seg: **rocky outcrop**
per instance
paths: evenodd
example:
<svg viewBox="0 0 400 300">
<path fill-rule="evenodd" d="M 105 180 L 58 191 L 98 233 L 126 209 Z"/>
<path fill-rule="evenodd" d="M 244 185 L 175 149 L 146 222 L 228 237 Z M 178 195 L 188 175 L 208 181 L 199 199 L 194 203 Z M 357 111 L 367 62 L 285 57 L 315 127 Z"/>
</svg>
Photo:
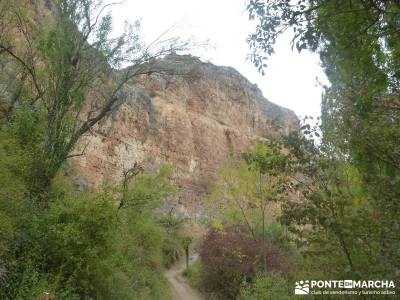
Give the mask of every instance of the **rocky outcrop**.
<svg viewBox="0 0 400 300">
<path fill-rule="evenodd" d="M 85 155 L 73 158 L 80 174 L 85 177 L 90 185 L 98 185 L 105 180 L 117 181 L 121 179 L 123 171 L 139 161 L 145 168 L 153 168 L 168 163 L 175 165 L 178 171 L 177 182 L 182 189 L 178 197 L 183 206 L 192 207 L 205 192 L 219 169 L 231 155 L 237 155 L 248 149 L 257 138 L 274 138 L 296 128 L 298 120 L 293 112 L 272 103 L 265 99 L 257 86 L 251 83 L 234 69 L 229 67 L 221 67 L 202 62 L 195 57 L 171 55 L 159 62 L 174 68 L 184 65 L 191 65 L 191 72 L 182 76 L 163 76 L 156 74 L 141 77 L 138 82 L 127 88 L 125 101 L 106 119 L 96 126 L 89 136 L 82 139 L 77 151 L 85 150 Z"/>
</svg>

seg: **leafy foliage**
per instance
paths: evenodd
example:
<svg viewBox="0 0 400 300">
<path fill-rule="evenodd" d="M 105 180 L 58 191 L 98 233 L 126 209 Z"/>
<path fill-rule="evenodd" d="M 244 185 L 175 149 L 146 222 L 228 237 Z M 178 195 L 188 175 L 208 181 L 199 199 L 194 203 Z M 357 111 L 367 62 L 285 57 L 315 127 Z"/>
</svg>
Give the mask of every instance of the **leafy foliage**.
<svg viewBox="0 0 400 300">
<path fill-rule="evenodd" d="M 220 299 L 234 299 L 238 296 L 242 282 L 247 281 L 251 281 L 259 271 L 263 270 L 263 265 L 264 257 L 266 257 L 267 269 L 271 272 L 279 272 L 286 275 L 290 269 L 287 260 L 287 254 L 284 250 L 270 242 L 264 243 L 262 239 L 249 237 L 238 231 L 232 230 L 227 230 L 223 232 L 213 230 L 208 233 L 203 244 L 200 252 L 202 265 L 202 284 L 206 292 L 214 295 Z"/>
<path fill-rule="evenodd" d="M 274 210 L 274 203 L 276 203 L 286 195 L 289 186 L 288 175 L 290 170 L 289 165 L 289 156 L 281 153 L 281 149 L 279 145 L 273 142 L 268 143 L 257 142 L 250 153 L 244 153 L 242 161 L 231 160 L 221 172 L 219 178 L 214 187 L 213 192 L 210 198 L 211 203 L 216 213 L 216 218 L 222 218 L 225 224 L 234 225 L 245 226 L 252 236 L 256 236 L 255 229 L 259 223 L 264 230 L 266 222 L 266 216 L 268 213 L 271 218 L 273 213 L 267 210 Z"/>
<path fill-rule="evenodd" d="M 309 142 L 297 132 L 288 137 L 287 146 L 294 155 L 297 166 L 296 187 L 302 196 L 301 201 L 286 201 L 282 219 L 295 234 L 301 250 L 311 255 L 316 263 L 313 272 L 319 268 L 338 276 L 398 278 L 400 262 L 398 251 L 400 241 L 395 232 L 399 226 L 400 208 L 398 199 L 400 195 L 399 106 L 400 93 L 399 80 L 399 27 L 400 7 L 398 1 L 329 1 L 325 0 L 277 1 L 251 0 L 248 7 L 250 18 L 257 22 L 256 32 L 249 37 L 249 43 L 254 51 L 251 57 L 254 63 L 260 70 L 264 68 L 265 60 L 271 54 L 276 37 L 286 30 L 293 30 L 293 44 L 299 51 L 306 49 L 318 53 L 329 82 L 322 99 L 322 112 L 320 130 L 322 136 L 318 143 Z M 306 124 L 303 131 L 307 136 L 316 132 Z"/>
<path fill-rule="evenodd" d="M 119 209 L 115 202 L 116 195 L 113 189 L 106 191 L 78 193 L 70 189 L 71 185 L 63 183 L 69 179 L 62 179 L 53 184 L 50 202 L 46 211 L 36 209 L 34 202 L 29 202 L 24 194 L 20 194 L 19 198 L 9 199 L 1 196 L 1 220 L 2 238 L 0 257 L 2 274 L 0 294 L 3 299 L 23 299 L 34 298 L 45 292 L 51 292 L 61 299 L 80 299 L 84 298 L 109 299 L 161 299 L 165 296 L 165 284 L 162 274 L 163 248 L 166 235 L 165 229 L 152 215 L 151 207 L 155 205 L 151 200 L 146 203 L 147 208 L 140 211 L 133 209 Z M 17 187 L 13 185 L 1 187 L 1 195 L 11 192 Z M 133 194 L 137 190 L 143 191 L 143 187 L 133 185 L 129 188 Z M 2 172 L 2 180 L 8 173 Z M 154 190 L 153 186 L 148 186 L 149 190 Z M 13 197 L 19 195 L 14 193 Z"/>
<path fill-rule="evenodd" d="M 37 8 L 34 3 L 29 4 L 26 0 L 13 3 L 0 2 L 0 11 L 4 12 L 3 26 L 0 36 L 0 59 L 3 63 L 2 68 L 6 92 L 1 95 L 1 119 L 13 123 L 13 111 L 22 106 L 42 122 L 41 137 L 37 141 L 35 154 L 37 171 L 40 175 L 35 183 L 27 186 L 31 193 L 42 199 L 52 180 L 64 163 L 71 155 L 77 141 L 101 120 L 105 118 L 125 100 L 124 87 L 139 75 L 155 73 L 177 73 L 156 63 L 157 58 L 187 48 L 187 43 L 174 39 L 145 46 L 139 38 L 140 23 L 127 24 L 125 32 L 119 37 L 112 37 L 111 14 L 104 14 L 109 5 L 103 5 L 102 0 L 58 0 L 51 4 L 51 11 L 43 21 L 31 15 Z"/>
<path fill-rule="evenodd" d="M 287 192 L 290 185 L 288 178 L 290 168 L 289 164 L 290 162 L 289 155 L 284 154 L 278 143 L 274 142 L 262 142 L 258 141 L 254 146 L 251 152 L 244 154 L 242 161 L 232 161 L 221 173 L 219 180 L 214 189 L 214 193 L 211 198 L 215 207 L 218 207 L 220 214 L 220 218 L 224 218 L 226 223 L 239 227 L 245 227 L 254 239 L 261 235 L 264 251 L 266 251 L 267 223 L 272 221 L 275 215 L 277 215 L 279 208 L 276 203 L 288 194 Z M 264 271 L 267 272 L 267 257 L 263 256 Z M 261 228 L 261 233 L 256 232 L 257 228 Z"/>
<path fill-rule="evenodd" d="M 267 275 L 263 274 L 258 274 L 252 284 L 245 284 L 242 288 L 240 296 L 240 299 L 247 300 L 268 300 L 281 299 L 283 300 L 292 298 L 290 296 L 292 288 L 288 283 L 288 281 L 279 274 L 272 273 Z"/>
<path fill-rule="evenodd" d="M 79 139 L 125 100 L 124 87 L 136 77 L 143 74 L 176 72 L 156 63 L 157 58 L 184 48 L 188 45 L 175 39 L 146 46 L 139 40 L 139 23 L 129 25 L 120 37 L 112 37 L 111 16 L 104 13 L 109 5 L 103 5 L 102 0 L 68 0 L 46 1 L 46 9 L 32 1 L 18 0 L 14 1 L 0 1 L 0 88 L 0 299 L 37 299 L 50 296 L 59 299 L 162 299 L 168 297 L 162 275 L 163 257 L 168 228 L 154 218 L 153 210 L 176 189 L 170 181 L 171 167 L 163 167 L 154 175 L 136 173 L 123 182 L 122 186 L 106 186 L 101 190 L 90 190 L 80 193 L 74 190 L 69 178 L 73 171 L 67 161 L 70 156 L 81 155 L 72 153 Z"/>
<path fill-rule="evenodd" d="M 191 265 L 183 271 L 183 275 L 188 281 L 191 285 L 197 288 L 201 288 L 201 282 L 202 266 L 201 261 L 197 260 Z"/>
<path fill-rule="evenodd" d="M 166 236 L 163 245 L 162 244 L 163 262 L 164 266 L 168 268 L 170 267 L 181 257 L 182 247 L 181 243 L 183 235 L 183 221 L 174 215 L 171 209 L 170 213 L 164 215 L 159 219 L 160 224 L 164 227 L 166 232 Z"/>
</svg>

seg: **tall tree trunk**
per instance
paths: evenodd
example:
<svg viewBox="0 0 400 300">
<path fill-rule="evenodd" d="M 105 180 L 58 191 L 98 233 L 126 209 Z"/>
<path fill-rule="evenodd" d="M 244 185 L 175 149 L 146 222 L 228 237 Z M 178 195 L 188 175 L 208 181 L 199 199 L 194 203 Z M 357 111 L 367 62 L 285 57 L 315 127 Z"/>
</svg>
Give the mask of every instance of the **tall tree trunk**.
<svg viewBox="0 0 400 300">
<path fill-rule="evenodd" d="M 186 260 L 186 268 L 190 267 L 189 266 L 189 247 L 187 247 L 185 248 Z"/>
<path fill-rule="evenodd" d="M 262 210 L 262 226 L 263 244 L 263 258 L 264 272 L 267 273 L 267 264 L 266 249 L 266 245 L 265 228 L 265 205 Z"/>
</svg>

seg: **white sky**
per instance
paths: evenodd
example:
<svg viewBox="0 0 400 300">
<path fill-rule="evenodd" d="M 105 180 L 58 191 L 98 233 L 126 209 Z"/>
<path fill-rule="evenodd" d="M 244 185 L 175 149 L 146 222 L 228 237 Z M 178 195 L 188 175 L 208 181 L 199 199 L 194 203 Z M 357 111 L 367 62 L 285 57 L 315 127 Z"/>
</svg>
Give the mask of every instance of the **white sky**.
<svg viewBox="0 0 400 300">
<path fill-rule="evenodd" d="M 194 50 L 192 54 L 198 56 L 204 61 L 209 61 L 217 65 L 231 66 L 236 69 L 253 83 L 257 84 L 266 98 L 270 101 L 293 110 L 300 117 L 307 115 L 316 116 L 320 114 L 320 102 L 322 89 L 317 83 L 316 77 L 319 81 L 326 82 L 323 72 L 319 65 L 319 59 L 317 55 L 304 51 L 300 55 L 296 50 L 292 51 L 290 45 L 290 34 L 285 34 L 276 42 L 275 53 L 268 61 L 268 66 L 265 76 L 261 76 L 250 62 L 245 59 L 250 50 L 246 42 L 246 36 L 254 30 L 245 10 L 247 0 L 125 0 L 125 4 L 114 6 L 112 10 L 115 30 L 120 30 L 125 20 L 133 21 L 137 19 L 142 19 L 142 34 L 145 42 L 151 42 L 172 25 L 179 23 L 179 28 L 175 29 L 173 34 L 185 38 L 193 38 L 199 42 L 208 40 L 211 47 Z"/>
</svg>

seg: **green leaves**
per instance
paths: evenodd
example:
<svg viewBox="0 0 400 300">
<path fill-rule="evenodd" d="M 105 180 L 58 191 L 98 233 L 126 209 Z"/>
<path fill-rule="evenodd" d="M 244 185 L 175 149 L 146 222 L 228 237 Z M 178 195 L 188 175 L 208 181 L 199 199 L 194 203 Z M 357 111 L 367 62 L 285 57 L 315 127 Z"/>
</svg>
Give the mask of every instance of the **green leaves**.
<svg viewBox="0 0 400 300">
<path fill-rule="evenodd" d="M 244 154 L 242 160 L 238 161 L 231 160 L 226 167 L 221 171 L 219 179 L 216 183 L 210 198 L 213 209 L 215 210 L 216 218 L 223 220 L 223 225 L 244 225 L 251 234 L 254 235 L 256 227 L 266 215 L 272 217 L 272 211 L 278 210 L 273 203 L 278 201 L 288 193 L 289 183 L 288 176 L 290 172 L 289 156 L 282 153 L 280 148 L 277 143 L 267 142 L 264 143 L 259 141 L 255 144 L 250 152 Z"/>
<path fill-rule="evenodd" d="M 261 300 L 280 299 L 284 300 L 291 299 L 292 289 L 289 284 L 287 279 L 277 273 L 271 273 L 267 275 L 260 273 L 256 277 L 253 283 L 250 284 L 245 282 L 242 287 L 241 292 L 241 299 L 246 300 Z"/>
<path fill-rule="evenodd" d="M 262 174 L 267 175 L 278 176 L 286 171 L 288 161 L 288 157 L 281 153 L 282 149 L 276 144 L 272 143 L 264 144 L 258 141 L 253 148 L 252 152 L 246 153 L 243 156 L 247 164 L 253 169 L 257 170 Z"/>
<path fill-rule="evenodd" d="M 185 250 L 189 248 L 192 243 L 193 239 L 191 236 L 184 236 L 181 238 L 181 242 L 182 246 Z"/>
<path fill-rule="evenodd" d="M 121 192 L 122 198 L 120 208 L 130 208 L 140 213 L 145 212 L 150 212 L 160 205 L 162 200 L 175 193 L 176 189 L 175 185 L 171 182 L 170 178 L 172 175 L 174 169 L 170 166 L 162 166 L 156 175 L 139 175 L 131 182 L 127 186 L 123 187 Z"/>
<path fill-rule="evenodd" d="M 398 182 L 400 167 L 400 120 L 399 107 L 400 91 L 399 62 L 400 36 L 399 26 L 400 8 L 396 1 L 353 1 L 301 0 L 296 3 L 288 1 L 251 1 L 248 7 L 250 18 L 256 21 L 256 28 L 249 41 L 255 66 L 259 68 L 266 56 L 270 55 L 277 36 L 289 28 L 293 29 L 293 43 L 299 51 L 307 49 L 318 53 L 330 84 L 326 86 L 322 101 L 322 111 L 320 131 L 306 124 L 301 128 L 309 141 L 293 132 L 288 138 L 288 147 L 298 163 L 296 169 L 304 178 L 296 185 L 302 195 L 302 203 L 289 202 L 285 203 L 283 219 L 298 226 L 311 225 L 312 229 L 303 231 L 310 233 L 308 250 L 318 254 L 317 258 L 329 269 L 329 259 L 313 248 L 316 244 L 326 248 L 327 253 L 340 249 L 341 257 L 334 257 L 338 261 L 344 258 L 335 270 L 339 274 L 349 269 L 357 275 L 359 271 L 365 274 L 395 274 L 399 270 L 388 265 L 399 265 L 400 257 L 393 252 L 399 245 L 399 240 L 392 235 L 393 229 L 399 227 L 400 208 L 398 199 L 400 194 Z M 301 230 L 292 226 L 297 235 Z M 366 263 L 369 257 L 373 263 Z"/>
</svg>

